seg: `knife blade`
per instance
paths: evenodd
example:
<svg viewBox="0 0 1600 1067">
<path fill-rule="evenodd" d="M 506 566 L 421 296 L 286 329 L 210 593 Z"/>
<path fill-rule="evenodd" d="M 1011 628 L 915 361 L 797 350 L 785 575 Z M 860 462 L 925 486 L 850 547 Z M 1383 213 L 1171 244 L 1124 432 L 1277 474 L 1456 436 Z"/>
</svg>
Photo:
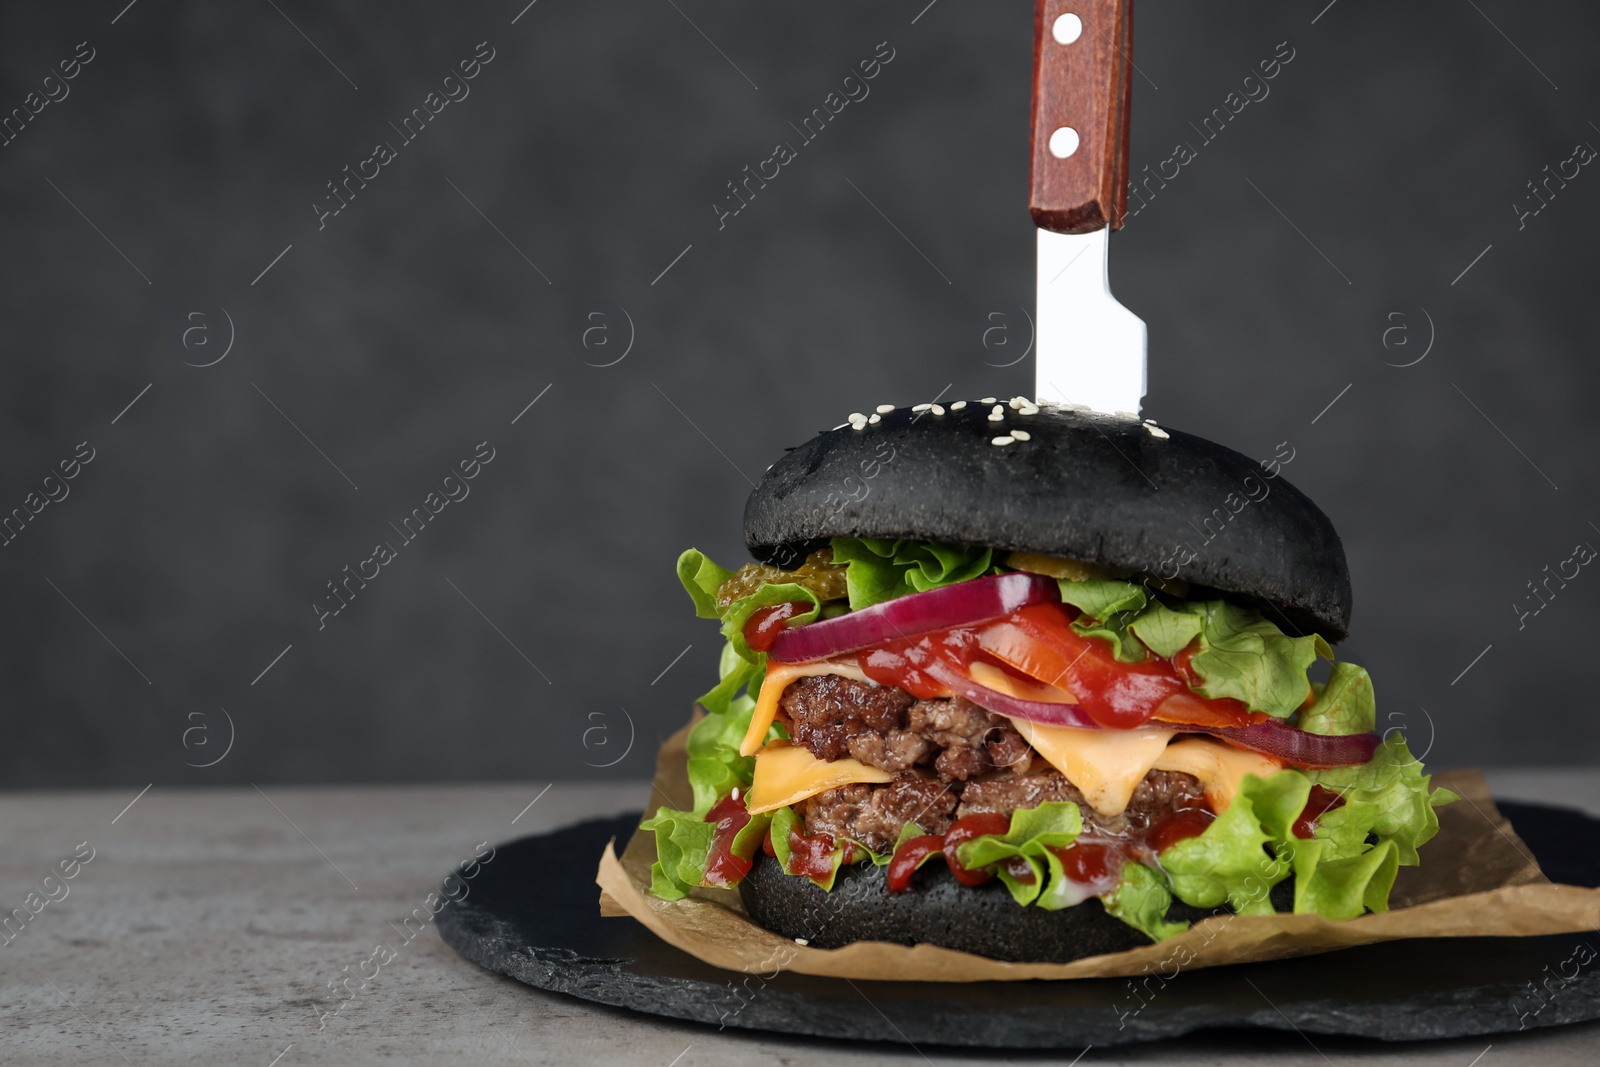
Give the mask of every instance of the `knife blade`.
<svg viewBox="0 0 1600 1067">
<path fill-rule="evenodd" d="M 1040 401 L 1083 404 L 1097 411 L 1138 415 L 1146 387 L 1146 324 L 1111 296 L 1108 268 L 1109 232 L 1120 227 L 1125 216 L 1131 59 L 1132 0 L 1036 0 L 1031 212 L 1038 230 L 1036 297 L 1036 395 Z"/>
<path fill-rule="evenodd" d="M 1147 331 L 1145 322 L 1111 296 L 1108 273 L 1108 228 L 1102 228 L 1083 235 L 1062 234 L 1043 229 L 1038 230 L 1036 316 L 1036 396 L 1040 401 L 1083 404 L 1099 412 L 1139 414 L 1147 383 Z"/>
</svg>

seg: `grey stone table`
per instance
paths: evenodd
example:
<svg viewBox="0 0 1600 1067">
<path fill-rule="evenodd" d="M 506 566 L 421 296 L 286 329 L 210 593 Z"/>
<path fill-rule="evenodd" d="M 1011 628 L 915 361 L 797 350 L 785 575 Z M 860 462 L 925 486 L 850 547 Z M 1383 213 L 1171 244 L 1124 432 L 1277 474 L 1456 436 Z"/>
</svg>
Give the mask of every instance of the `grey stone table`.
<svg viewBox="0 0 1600 1067">
<path fill-rule="evenodd" d="M 479 845 L 641 807 L 647 785 L 540 784 L 406 788 L 175 790 L 0 795 L 0 910 L 8 914 L 35 893 L 33 919 L 0 933 L 0 1057 L 4 1064 L 344 1064 L 635 1064 L 647 1067 L 709 1067 L 713 1065 L 986 1062 L 982 1056 L 734 1033 L 640 1016 L 538 991 L 478 969 L 447 950 L 430 927 L 403 923 L 449 870 Z M 1600 1061 L 1600 1023 L 1477 1040 L 1406 1046 L 1262 1033 L 1204 1035 L 1143 1047 L 1087 1051 L 1081 1063 L 1394 1063 L 1489 1067 L 1520 1063 L 1588 1065 Z M 1591 770 L 1491 773 L 1497 796 L 1571 805 L 1600 816 L 1600 775 Z M 328 984 L 359 974 L 347 986 L 363 991 L 335 1015 Z M 994 1062 L 1067 1062 L 1071 1057 L 1014 1054 Z M 398 948 L 395 959 L 374 960 L 378 942 Z"/>
</svg>

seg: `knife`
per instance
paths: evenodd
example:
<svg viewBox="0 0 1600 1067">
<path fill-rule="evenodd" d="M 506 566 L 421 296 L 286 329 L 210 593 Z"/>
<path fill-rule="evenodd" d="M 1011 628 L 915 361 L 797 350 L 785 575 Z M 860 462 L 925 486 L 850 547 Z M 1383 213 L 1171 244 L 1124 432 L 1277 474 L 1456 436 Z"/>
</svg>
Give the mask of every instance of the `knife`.
<svg viewBox="0 0 1600 1067">
<path fill-rule="evenodd" d="M 1042 402 L 1083 404 L 1099 412 L 1138 415 L 1146 387 L 1146 328 L 1144 322 L 1114 299 L 1108 283 L 1108 235 L 1125 220 L 1131 69 L 1132 0 L 1036 0 L 1031 189 L 1030 210 L 1038 230 L 1036 312 L 1036 397 Z"/>
</svg>

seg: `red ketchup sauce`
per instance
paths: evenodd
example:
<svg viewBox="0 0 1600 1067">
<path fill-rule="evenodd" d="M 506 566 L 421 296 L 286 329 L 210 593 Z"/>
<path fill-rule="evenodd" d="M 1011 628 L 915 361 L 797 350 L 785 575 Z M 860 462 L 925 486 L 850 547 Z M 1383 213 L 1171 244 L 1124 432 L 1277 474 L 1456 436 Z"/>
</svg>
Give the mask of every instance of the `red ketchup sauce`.
<svg viewBox="0 0 1600 1067">
<path fill-rule="evenodd" d="M 723 799 L 706 814 L 705 821 L 714 823 L 716 827 L 706 869 L 705 881 L 708 885 L 726 887 L 735 885 L 747 875 L 753 863 L 753 857 L 740 857 L 733 852 L 734 839 L 751 819 L 744 803 L 730 796 Z"/>
<path fill-rule="evenodd" d="M 1067 848 L 1049 848 L 1061 861 L 1066 878 L 1096 893 L 1108 891 L 1117 881 L 1126 862 L 1152 862 L 1158 853 L 1182 840 L 1199 835 L 1216 817 L 1208 808 L 1182 808 L 1166 816 L 1138 835 L 1127 835 L 1114 838 L 1082 838 Z M 995 875 L 987 869 L 972 870 L 962 866 L 955 852 L 959 845 L 978 836 L 1003 834 L 1009 829 L 1010 817 L 998 814 L 980 814 L 958 820 L 946 835 L 926 835 L 909 839 L 896 850 L 887 869 L 887 885 L 890 892 L 900 892 L 910 888 L 914 872 L 934 853 L 942 853 L 952 873 L 963 884 L 977 886 L 992 880 Z M 1006 863 L 1008 872 L 1022 882 L 1031 882 L 1034 873 L 1026 861 L 1017 856 Z"/>
<path fill-rule="evenodd" d="M 716 826 L 706 868 L 705 884 L 713 886 L 730 887 L 736 885 L 747 875 L 753 865 L 754 849 L 750 856 L 741 856 L 734 851 L 735 838 L 748 824 L 751 817 L 744 802 L 729 795 L 708 811 L 705 819 Z M 837 847 L 836 839 L 825 833 L 810 835 L 791 830 L 788 840 L 791 856 L 787 872 L 825 883 L 834 870 L 833 856 Z M 770 828 L 763 833 L 760 848 L 768 856 L 776 858 Z M 842 859 L 848 863 L 854 856 L 846 855 Z"/>
<path fill-rule="evenodd" d="M 945 835 L 926 835 L 909 839 L 898 848 L 892 857 L 887 872 L 887 886 L 892 893 L 909 889 L 913 872 L 929 857 L 936 853 L 941 853 L 950 871 L 961 884 L 978 887 L 994 879 L 994 874 L 984 869 L 973 870 L 963 866 L 957 855 L 958 846 L 978 836 L 1003 835 L 1009 828 L 1009 816 L 988 813 L 968 816 L 956 821 Z M 1024 861 L 1008 865 L 1008 871 L 1024 882 L 1032 879 L 1032 871 Z"/>
<path fill-rule="evenodd" d="M 986 835 L 1003 835 L 1009 829 L 1010 821 L 1008 816 L 997 814 L 978 814 L 964 817 L 956 821 L 943 837 L 942 851 L 950 871 L 960 883 L 970 886 L 983 885 L 994 878 L 993 874 L 985 870 L 971 870 L 962 865 L 957 855 L 958 846 L 973 838 Z"/>
<path fill-rule="evenodd" d="M 778 636 L 786 627 L 788 619 L 809 610 L 811 606 L 803 603 L 785 602 L 756 609 L 748 618 L 743 629 L 746 642 L 752 650 L 759 652 L 769 652 Z"/>
<path fill-rule="evenodd" d="M 887 886 L 890 892 L 899 892 L 909 889 L 913 873 L 927 857 L 943 851 L 945 838 L 941 835 L 927 835 L 909 839 L 900 845 L 893 855 L 887 869 Z"/>
<path fill-rule="evenodd" d="M 838 845 L 833 836 L 826 833 L 810 835 L 790 830 L 788 842 L 791 854 L 788 869 L 788 874 L 807 877 L 818 883 L 825 883 L 834 872 L 834 854 Z"/>
<path fill-rule="evenodd" d="M 706 870 L 706 885 L 730 887 L 741 881 L 753 867 L 754 849 L 750 856 L 741 856 L 734 851 L 735 838 L 749 823 L 750 817 L 744 802 L 729 795 L 707 812 L 706 821 L 716 824 Z M 825 882 L 834 871 L 833 856 L 837 848 L 835 838 L 825 833 L 810 835 L 791 829 L 788 840 L 791 856 L 787 873 Z M 776 858 L 770 828 L 763 833 L 760 848 L 768 856 Z M 850 862 L 854 855 L 845 855 L 843 861 Z"/>
<path fill-rule="evenodd" d="M 1179 809 L 1167 815 L 1150 827 L 1144 834 L 1143 843 L 1151 853 L 1157 854 L 1180 841 L 1200 835 L 1217 818 L 1209 808 L 1195 807 Z"/>
<path fill-rule="evenodd" d="M 1126 848 L 1121 842 L 1107 839 L 1081 839 L 1068 848 L 1051 847 L 1050 851 L 1061 861 L 1064 874 L 1068 880 L 1084 886 L 1109 889 L 1117 879 L 1126 861 Z"/>
<path fill-rule="evenodd" d="M 1340 794 L 1318 785 L 1313 785 L 1306 807 L 1291 829 L 1293 835 L 1302 839 L 1312 839 L 1318 821 L 1323 814 L 1345 804 L 1345 798 Z"/>
</svg>

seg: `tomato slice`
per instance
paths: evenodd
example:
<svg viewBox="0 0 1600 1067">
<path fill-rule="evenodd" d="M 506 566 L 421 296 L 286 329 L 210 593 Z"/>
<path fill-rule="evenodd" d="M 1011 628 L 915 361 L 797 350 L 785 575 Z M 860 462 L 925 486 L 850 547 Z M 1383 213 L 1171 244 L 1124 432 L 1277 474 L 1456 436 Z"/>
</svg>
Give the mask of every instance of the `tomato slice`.
<svg viewBox="0 0 1600 1067">
<path fill-rule="evenodd" d="M 979 644 L 993 655 L 1046 682 L 1067 689 L 1077 696 L 1081 707 L 1101 727 L 1127 730 L 1144 724 L 1159 703 L 1186 688 L 1166 661 L 1152 659 L 1142 663 L 1124 663 L 1117 661 L 1109 644 L 1074 632 L 1069 615 L 1056 605 L 1042 604 L 1020 609 L 1003 621 L 984 628 Z"/>
<path fill-rule="evenodd" d="M 1240 701 L 1231 698 L 1209 699 L 1190 693 L 1177 693 L 1165 699 L 1154 709 L 1152 720 L 1179 725 L 1209 727 L 1243 727 L 1267 720 L 1270 716 L 1264 713 L 1252 712 Z"/>
<path fill-rule="evenodd" d="M 978 628 L 961 627 L 883 643 L 856 656 L 862 669 L 872 680 L 906 689 L 922 700 L 949 695 L 949 689 L 925 671 L 935 661 L 945 663 L 983 685 L 1017 699 L 1076 705 L 1100 728 L 1132 729 L 1153 719 L 1178 726 L 1213 728 L 1249 726 L 1267 719 L 1236 700 L 1203 698 L 1190 689 L 1187 659 L 1181 652 L 1175 661 L 1153 656 L 1135 664 L 1117 661 L 1110 643 L 1072 630 L 1073 609 L 1057 604 L 1034 604 Z"/>
<path fill-rule="evenodd" d="M 1065 644 L 1040 640 L 1008 617 L 983 628 L 979 635 L 979 644 L 983 651 L 1011 667 L 1049 686 L 1067 688 L 1067 679 L 1081 648 L 1075 650 Z M 1078 635 L 1072 634 L 1079 641 L 1084 640 Z"/>
<path fill-rule="evenodd" d="M 1056 605 L 1043 604 L 1023 608 L 980 631 L 979 646 L 992 656 L 1034 678 L 1075 694 L 1081 707 L 1102 727 L 1121 729 L 1134 728 L 1151 719 L 1181 725 L 1228 727 L 1249 725 L 1267 718 L 1234 699 L 1210 700 L 1193 693 L 1177 666 L 1168 660 L 1153 658 L 1136 664 L 1117 661 L 1109 643 L 1074 632 L 1069 614 Z"/>
</svg>

